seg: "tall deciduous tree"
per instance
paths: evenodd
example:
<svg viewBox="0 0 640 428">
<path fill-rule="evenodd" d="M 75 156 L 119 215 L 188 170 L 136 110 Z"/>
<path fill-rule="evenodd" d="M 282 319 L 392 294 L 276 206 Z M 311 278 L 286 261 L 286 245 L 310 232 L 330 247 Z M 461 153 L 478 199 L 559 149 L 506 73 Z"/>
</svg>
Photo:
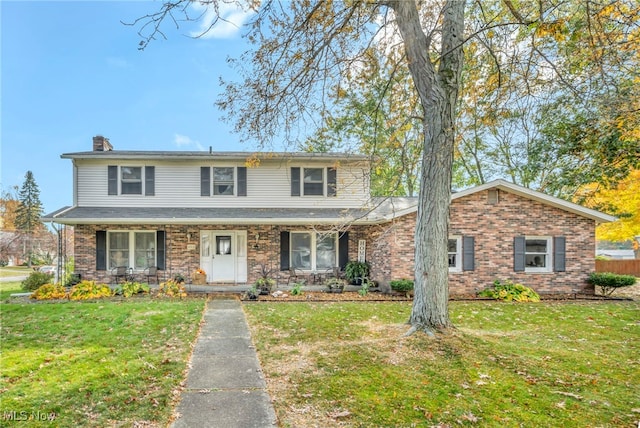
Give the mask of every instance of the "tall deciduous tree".
<svg viewBox="0 0 640 428">
<path fill-rule="evenodd" d="M 22 231 L 27 237 L 27 255 L 28 265 L 31 266 L 31 257 L 33 250 L 32 245 L 34 233 L 44 228 L 40 218 L 44 212 L 39 197 L 40 192 L 32 172 L 28 170 L 25 175 L 25 180 L 18 193 L 18 199 L 20 203 L 16 211 L 15 223 L 17 230 Z"/>
<path fill-rule="evenodd" d="M 569 11 L 561 8 L 554 2 L 514 2 L 510 0 L 469 2 L 469 25 L 465 34 L 465 0 L 359 0 L 329 1 L 317 0 L 286 2 L 267 0 L 260 2 L 248 0 L 233 2 L 256 13 L 247 26 L 246 39 L 255 47 L 230 63 L 238 70 L 239 81 L 224 82 L 225 94 L 218 104 L 235 124 L 235 129 L 246 137 L 265 145 L 279 138 L 293 143 L 305 140 L 321 123 L 331 109 L 328 94 L 349 83 L 348 75 L 368 63 L 370 49 L 381 39 L 396 40 L 402 54 L 397 57 L 408 68 L 422 112 L 421 141 L 420 189 L 415 238 L 415 294 L 410 320 L 413 330 L 432 331 L 449 327 L 447 246 L 450 198 L 455 140 L 455 121 L 463 62 L 463 47 L 466 42 L 492 29 L 508 29 L 504 36 L 515 56 L 493 51 L 493 60 L 502 66 L 513 58 L 526 58 L 529 64 L 524 82 L 534 79 L 544 80 L 549 75 L 561 76 L 556 46 L 551 39 L 541 43 L 537 35 L 557 31 Z M 142 47 L 160 34 L 163 19 L 191 19 L 188 0 L 164 1 L 159 12 L 140 18 Z M 219 12 L 224 0 L 206 0 L 199 3 L 209 6 L 211 13 L 200 16 L 214 16 L 213 25 L 221 18 Z M 602 7 L 597 0 L 575 0 L 593 6 Z M 584 31 L 578 34 L 577 44 L 591 33 Z M 593 14 L 590 8 L 581 17 L 591 18 Z M 582 19 L 583 27 L 588 26 L 590 19 Z"/>
<path fill-rule="evenodd" d="M 613 241 L 633 241 L 640 237 L 640 169 L 633 171 L 623 180 L 610 188 L 596 182 L 584 187 L 580 190 L 585 199 L 585 203 L 590 207 L 608 212 L 619 217 L 618 221 L 599 225 L 596 230 L 598 239 Z M 640 252 L 636 251 L 636 258 L 638 258 Z M 639 245 L 635 244 L 634 249 L 638 249 Z"/>
</svg>

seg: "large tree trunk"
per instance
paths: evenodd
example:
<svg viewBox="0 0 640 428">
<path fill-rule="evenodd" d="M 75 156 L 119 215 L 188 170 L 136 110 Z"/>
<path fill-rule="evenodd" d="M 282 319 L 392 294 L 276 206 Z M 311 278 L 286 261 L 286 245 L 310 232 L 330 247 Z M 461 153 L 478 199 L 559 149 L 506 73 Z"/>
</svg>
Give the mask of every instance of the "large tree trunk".
<svg viewBox="0 0 640 428">
<path fill-rule="evenodd" d="M 429 57 L 429 49 L 432 41 L 422 29 L 416 4 L 412 1 L 398 0 L 390 4 L 396 13 L 396 20 L 404 41 L 410 70 L 424 110 L 424 139 L 421 182 L 415 236 L 415 285 L 413 307 L 409 322 L 413 328 L 409 332 L 420 330 L 430 332 L 451 327 L 448 311 L 448 273 L 447 248 L 454 140 L 455 103 L 457 99 L 462 60 L 462 48 L 464 24 L 464 0 L 448 0 L 444 7 L 443 13 L 441 57 L 437 70 Z"/>
</svg>

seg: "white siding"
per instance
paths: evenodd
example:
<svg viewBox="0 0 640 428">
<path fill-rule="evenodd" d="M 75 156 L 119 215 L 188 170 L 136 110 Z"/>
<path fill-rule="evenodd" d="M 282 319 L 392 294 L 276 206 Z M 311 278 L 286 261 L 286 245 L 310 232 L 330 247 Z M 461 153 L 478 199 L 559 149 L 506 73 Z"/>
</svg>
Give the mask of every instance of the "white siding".
<svg viewBox="0 0 640 428">
<path fill-rule="evenodd" d="M 337 197 L 309 196 L 291 197 L 290 167 L 336 167 L 334 163 L 329 162 L 299 163 L 290 163 L 278 161 L 263 161 L 260 166 L 247 168 L 247 197 L 227 196 L 200 196 L 200 167 L 205 166 L 245 166 L 241 163 L 219 162 L 208 164 L 195 161 L 157 161 L 144 163 L 137 161 L 77 161 L 77 201 L 79 206 L 150 207 L 206 207 L 289 208 L 336 207 L 340 208 L 359 207 L 367 201 L 369 195 L 368 180 L 368 171 L 364 165 L 343 162 L 337 166 Z M 107 195 L 107 165 L 155 166 L 155 196 L 131 195 Z"/>
</svg>

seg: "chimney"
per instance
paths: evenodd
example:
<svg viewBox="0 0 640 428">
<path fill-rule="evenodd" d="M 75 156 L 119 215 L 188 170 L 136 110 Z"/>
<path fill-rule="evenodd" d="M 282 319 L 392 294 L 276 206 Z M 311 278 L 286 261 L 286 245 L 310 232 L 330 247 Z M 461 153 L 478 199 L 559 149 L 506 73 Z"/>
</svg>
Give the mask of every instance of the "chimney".
<svg viewBox="0 0 640 428">
<path fill-rule="evenodd" d="M 102 136 L 100 135 L 96 135 L 98 136 L 93 137 L 93 151 L 112 151 L 113 149 L 112 145 L 110 144 L 109 139 Z"/>
</svg>

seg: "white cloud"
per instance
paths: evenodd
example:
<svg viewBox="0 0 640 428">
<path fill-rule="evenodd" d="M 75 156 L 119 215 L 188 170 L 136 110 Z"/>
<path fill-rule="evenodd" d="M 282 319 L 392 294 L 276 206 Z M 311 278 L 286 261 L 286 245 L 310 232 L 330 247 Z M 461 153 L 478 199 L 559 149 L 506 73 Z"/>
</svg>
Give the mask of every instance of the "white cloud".
<svg viewBox="0 0 640 428">
<path fill-rule="evenodd" d="M 205 39 L 220 38 L 218 39 L 230 38 L 236 35 L 247 21 L 255 12 L 243 10 L 240 6 L 232 3 L 216 2 L 218 3 L 207 5 L 200 3 L 193 3 L 192 6 L 198 16 L 202 15 L 199 28 L 189 33 L 193 37 L 199 37 Z"/>
<path fill-rule="evenodd" d="M 174 136 L 174 142 L 177 147 L 185 149 L 191 148 L 195 148 L 195 149 L 200 151 L 204 151 L 205 149 L 200 142 L 196 140 L 192 140 L 190 137 L 176 133 Z"/>
</svg>

